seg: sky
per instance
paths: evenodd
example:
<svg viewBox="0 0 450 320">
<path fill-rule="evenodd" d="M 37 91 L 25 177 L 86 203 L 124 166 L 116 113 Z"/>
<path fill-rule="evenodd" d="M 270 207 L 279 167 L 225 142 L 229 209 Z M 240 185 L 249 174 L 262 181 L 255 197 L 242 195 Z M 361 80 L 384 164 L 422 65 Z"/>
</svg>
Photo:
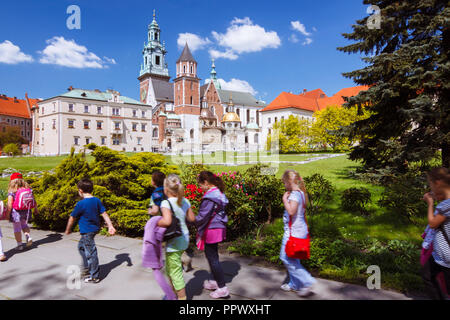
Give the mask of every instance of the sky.
<svg viewBox="0 0 450 320">
<path fill-rule="evenodd" d="M 367 7 L 362 0 L 271 1 L 263 0 L 162 0 L 158 1 L 118 0 L 34 0 L 10 1 L 2 0 L 2 17 L 0 21 L 0 94 L 22 98 L 27 92 L 29 97 L 46 99 L 65 93 L 68 87 L 105 90 L 109 88 L 119 91 L 123 95 L 139 100 L 139 83 L 137 79 L 142 61 L 142 49 L 147 37 L 147 29 L 153 18 L 153 10 L 156 10 L 156 19 L 161 29 L 161 39 L 165 41 L 167 51 L 166 60 L 172 80 L 175 75 L 175 64 L 182 51 L 184 43 L 188 42 L 194 57 L 198 63 L 198 73 L 202 86 L 210 77 L 211 59 L 215 58 L 216 71 L 223 88 L 250 92 L 256 97 L 269 103 L 284 91 L 295 93 L 321 88 L 329 97 L 343 88 L 355 85 L 351 79 L 344 78 L 342 73 L 358 69 L 364 66 L 359 55 L 340 52 L 335 48 L 351 44 L 341 35 L 352 31 L 351 27 L 358 20 L 367 16 Z M 78 5 L 80 19 L 76 20 L 71 5 Z M 80 20 L 79 29 L 67 27 L 75 25 Z"/>
</svg>

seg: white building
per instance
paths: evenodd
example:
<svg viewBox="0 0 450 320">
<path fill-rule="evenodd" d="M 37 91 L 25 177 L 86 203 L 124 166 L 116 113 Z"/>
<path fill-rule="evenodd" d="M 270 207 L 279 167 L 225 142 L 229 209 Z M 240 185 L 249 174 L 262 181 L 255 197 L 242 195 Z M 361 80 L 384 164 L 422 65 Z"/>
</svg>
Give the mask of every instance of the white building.
<svg viewBox="0 0 450 320">
<path fill-rule="evenodd" d="M 36 107 L 32 109 L 32 115 L 33 127 L 37 134 L 33 135 L 32 154 L 37 155 L 58 155 L 70 153 L 72 146 L 77 153 L 85 144 L 94 143 L 100 146 L 106 146 L 114 150 L 132 152 L 151 151 L 151 108 L 147 105 L 127 97 L 121 96 L 119 92 L 108 90 L 104 92 L 97 90 L 74 89 L 70 87 L 68 92 L 39 102 Z"/>
</svg>

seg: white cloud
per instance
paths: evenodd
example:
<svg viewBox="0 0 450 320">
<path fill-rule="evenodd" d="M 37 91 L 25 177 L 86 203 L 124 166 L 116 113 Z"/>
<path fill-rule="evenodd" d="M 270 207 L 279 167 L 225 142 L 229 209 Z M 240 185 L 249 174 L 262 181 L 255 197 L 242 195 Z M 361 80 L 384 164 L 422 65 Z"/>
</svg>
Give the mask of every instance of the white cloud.
<svg viewBox="0 0 450 320">
<path fill-rule="evenodd" d="M 2 43 L 0 43 L 0 63 L 13 64 L 17 64 L 23 62 L 32 62 L 33 60 L 32 56 L 23 53 L 18 46 L 14 45 L 11 41 L 6 40 Z"/>
<path fill-rule="evenodd" d="M 232 51 L 234 54 L 238 54 L 252 52 L 257 52 L 267 48 L 277 48 L 281 45 L 281 41 L 278 35 L 275 31 L 266 31 L 263 27 L 256 25 L 247 17 L 240 19 L 235 17 L 227 29 L 226 33 L 219 33 L 215 31 L 211 31 L 213 36 L 220 46 Z"/>
<path fill-rule="evenodd" d="M 312 28 L 314 32 L 317 32 L 317 28 L 315 27 Z"/>
<path fill-rule="evenodd" d="M 116 60 L 105 57 L 103 60 L 93 53 L 88 51 L 88 50 L 85 46 L 79 45 L 73 40 L 67 40 L 63 37 L 54 37 L 51 39 L 47 40 L 47 46 L 40 54 L 42 55 L 39 62 L 43 64 L 52 64 L 75 68 L 108 68 L 107 64 L 116 64 Z"/>
<path fill-rule="evenodd" d="M 184 48 L 185 44 L 187 43 L 192 53 L 193 52 L 200 49 L 201 49 L 210 44 L 211 44 L 211 41 L 207 38 L 202 38 L 199 36 L 195 34 L 189 33 L 180 33 L 177 40 L 177 44 L 179 48 Z"/>
<path fill-rule="evenodd" d="M 307 36 L 311 36 L 311 33 L 310 33 L 306 31 L 306 27 L 299 21 L 291 21 L 291 25 L 294 30 L 298 31 L 304 35 Z"/>
<path fill-rule="evenodd" d="M 297 36 L 296 34 L 292 34 L 289 38 L 289 42 L 290 41 L 294 43 L 298 43 L 300 41 Z"/>
<path fill-rule="evenodd" d="M 218 80 L 223 90 L 237 91 L 244 92 L 248 92 L 255 96 L 258 92 L 246 81 L 244 80 L 234 79 L 234 78 L 227 82 L 223 79 L 219 78 Z M 206 78 L 205 83 L 205 84 L 209 83 L 211 80 Z"/>
<path fill-rule="evenodd" d="M 216 59 L 222 58 L 231 60 L 235 60 L 239 57 L 231 50 L 227 50 L 224 52 L 219 51 L 214 49 L 210 49 L 209 52 L 211 58 Z"/>
<path fill-rule="evenodd" d="M 306 38 L 306 40 L 301 44 L 306 45 L 308 45 L 312 43 L 314 41 L 310 38 Z"/>
</svg>

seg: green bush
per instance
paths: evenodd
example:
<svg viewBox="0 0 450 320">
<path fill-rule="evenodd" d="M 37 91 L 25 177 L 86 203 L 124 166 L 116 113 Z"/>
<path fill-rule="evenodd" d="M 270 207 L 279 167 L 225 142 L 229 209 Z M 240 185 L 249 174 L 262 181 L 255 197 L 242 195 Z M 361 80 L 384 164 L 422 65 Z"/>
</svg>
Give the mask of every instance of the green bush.
<svg viewBox="0 0 450 320">
<path fill-rule="evenodd" d="M 64 231 L 69 216 L 79 198 L 76 185 L 79 180 L 86 177 L 91 178 L 94 184 L 93 194 L 101 200 L 109 214 L 114 217 L 114 221 L 119 224 L 118 229 L 126 235 L 141 235 L 146 221 L 140 213 L 145 212 L 148 205 L 148 200 L 153 190 L 151 186 L 151 174 L 158 169 L 166 174 L 179 172 L 175 166 L 167 165 L 162 155 L 149 153 L 139 153 L 129 157 L 123 154 L 105 147 L 99 147 L 93 144 L 87 146 L 92 152 L 93 162 L 89 164 L 86 159 L 84 151 L 75 155 L 73 148 L 70 156 L 64 159 L 56 168 L 54 173 L 45 173 L 40 179 L 33 179 L 32 186 L 38 205 L 39 213 L 34 220 L 35 225 L 41 228 L 59 231 Z"/>
<path fill-rule="evenodd" d="M 381 198 L 378 203 L 380 206 L 385 208 L 400 216 L 407 218 L 411 222 L 417 223 L 418 220 L 426 215 L 427 206 L 423 200 L 423 195 L 429 190 L 427 184 L 425 176 L 423 173 L 416 171 L 414 172 L 410 172 L 406 174 L 396 176 L 390 184 L 386 186 Z"/>
<path fill-rule="evenodd" d="M 367 215 L 368 213 L 366 206 L 370 202 L 371 198 L 371 192 L 366 188 L 363 187 L 359 188 L 351 188 L 344 190 L 341 199 L 341 208 L 346 211 L 351 212 L 357 212 L 363 215 Z"/>
<path fill-rule="evenodd" d="M 320 174 L 313 174 L 312 176 L 308 176 L 303 179 L 305 183 L 307 192 L 309 196 L 310 204 L 311 204 L 308 210 L 309 214 L 312 215 L 319 213 L 323 209 L 323 205 L 328 202 L 332 200 L 332 196 L 335 190 L 334 186 L 332 185 L 330 181 L 326 179 Z"/>
<path fill-rule="evenodd" d="M 14 156 L 21 154 L 21 150 L 19 148 L 17 144 L 13 143 L 8 143 L 10 144 L 6 144 L 2 149 L 2 153 L 3 152 L 9 155 L 10 154 L 12 154 Z"/>
</svg>

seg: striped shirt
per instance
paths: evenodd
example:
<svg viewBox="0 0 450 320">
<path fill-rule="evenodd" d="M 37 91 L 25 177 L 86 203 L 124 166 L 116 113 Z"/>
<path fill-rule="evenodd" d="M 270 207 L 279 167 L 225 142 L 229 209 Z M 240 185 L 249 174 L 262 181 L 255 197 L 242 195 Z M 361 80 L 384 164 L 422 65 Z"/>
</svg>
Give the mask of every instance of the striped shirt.
<svg viewBox="0 0 450 320">
<path fill-rule="evenodd" d="M 449 239 L 450 237 L 450 199 L 446 199 L 438 204 L 435 210 L 434 215 L 441 214 L 447 218 L 436 231 L 433 243 L 433 251 L 432 255 L 437 264 L 450 269 L 450 245 L 445 238 L 443 233 L 444 231 Z"/>
</svg>

